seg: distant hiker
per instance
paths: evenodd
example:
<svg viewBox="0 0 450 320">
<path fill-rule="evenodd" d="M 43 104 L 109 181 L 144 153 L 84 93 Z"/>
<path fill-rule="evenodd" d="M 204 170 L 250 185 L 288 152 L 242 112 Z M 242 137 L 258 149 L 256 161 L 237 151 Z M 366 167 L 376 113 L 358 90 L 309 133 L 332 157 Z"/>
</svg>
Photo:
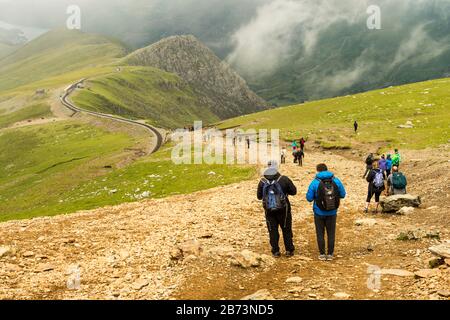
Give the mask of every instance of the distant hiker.
<svg viewBox="0 0 450 320">
<path fill-rule="evenodd" d="M 384 154 L 381 157 L 381 158 L 378 163 L 378 168 L 382 170 L 382 172 L 386 174 L 387 167 L 386 165 L 386 161 L 387 163 L 386 158 Z M 387 174 L 386 177 L 388 176 Z"/>
<path fill-rule="evenodd" d="M 305 155 L 303 150 L 301 149 L 297 149 L 297 150 L 294 154 L 294 159 L 295 157 L 294 163 L 298 163 L 299 166 L 303 166 L 303 160 Z"/>
<path fill-rule="evenodd" d="M 401 156 L 398 149 L 395 149 L 395 152 L 393 156 L 392 157 L 392 165 L 398 167 L 400 167 L 401 161 Z"/>
<path fill-rule="evenodd" d="M 367 177 L 367 182 L 369 183 L 368 188 L 368 194 L 366 202 L 367 203 L 364 212 L 367 213 L 369 212 L 370 202 L 374 195 L 375 195 L 376 208 L 375 213 L 378 213 L 379 203 L 381 194 L 385 189 L 385 179 L 386 181 L 385 173 L 378 167 L 378 163 L 375 159 L 373 162 L 373 167 Z"/>
<path fill-rule="evenodd" d="M 372 153 L 370 153 L 366 159 L 365 161 L 366 165 L 366 170 L 363 176 L 363 178 L 366 178 L 367 174 L 372 170 L 373 166 L 374 158 L 374 154 Z"/>
<path fill-rule="evenodd" d="M 403 173 L 399 172 L 399 168 L 395 166 L 393 168 L 393 172 L 392 174 L 388 176 L 387 182 L 388 188 L 388 195 L 402 195 L 407 194 L 407 180 Z"/>
<path fill-rule="evenodd" d="M 319 164 L 317 167 L 317 175 L 310 185 L 306 197 L 309 203 L 314 201 L 313 208 L 317 239 L 320 254 L 318 259 L 322 261 L 328 260 L 329 261 L 333 260 L 335 244 L 336 223 L 337 219 L 337 212 L 340 205 L 340 200 L 346 197 L 346 191 L 341 181 L 330 172 L 325 164 Z M 325 229 L 328 237 L 328 251 L 325 250 Z"/>
<path fill-rule="evenodd" d="M 390 154 L 387 155 L 386 164 L 386 175 L 388 178 L 391 174 L 392 168 L 393 165 L 392 164 L 392 159 Z"/>
<path fill-rule="evenodd" d="M 302 137 L 300 140 L 300 147 L 302 151 L 304 151 L 306 142 L 306 140 Z"/>
<path fill-rule="evenodd" d="M 265 210 L 266 221 L 270 237 L 270 241 L 273 256 L 277 258 L 281 256 L 279 245 L 279 227 L 281 227 L 283 235 L 284 243 L 287 257 L 293 256 L 295 249 L 293 242 L 292 221 L 291 206 L 288 197 L 289 195 L 293 196 L 297 194 L 297 189 L 291 180 L 287 177 L 281 175 L 278 171 L 278 167 L 276 162 L 273 161 L 268 163 L 268 168 L 264 171 L 264 176 L 259 183 L 257 191 L 257 198 L 263 202 L 263 206 Z"/>
<path fill-rule="evenodd" d="M 354 129 L 355 133 L 357 133 L 359 125 L 357 121 L 355 121 L 354 124 Z"/>
<path fill-rule="evenodd" d="M 249 137 L 247 137 L 246 140 L 248 149 L 250 149 L 250 147 L 251 141 Z"/>
<path fill-rule="evenodd" d="M 287 150 L 284 146 L 281 152 L 281 164 L 285 164 L 286 163 L 287 151 Z"/>
</svg>

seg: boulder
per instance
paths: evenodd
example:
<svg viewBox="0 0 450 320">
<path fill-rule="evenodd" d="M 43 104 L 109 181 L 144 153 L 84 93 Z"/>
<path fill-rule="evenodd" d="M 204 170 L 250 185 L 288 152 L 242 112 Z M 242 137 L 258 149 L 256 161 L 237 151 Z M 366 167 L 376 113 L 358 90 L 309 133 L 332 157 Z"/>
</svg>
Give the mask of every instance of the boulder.
<svg viewBox="0 0 450 320">
<path fill-rule="evenodd" d="M 442 244 L 435 246 L 429 248 L 429 251 L 434 254 L 443 258 L 446 259 L 450 258 L 450 243 L 442 243 Z"/>
<path fill-rule="evenodd" d="M 262 256 L 258 254 L 248 250 L 242 250 L 244 251 L 234 253 L 231 258 L 231 263 L 232 265 L 241 267 L 246 269 L 248 268 L 255 267 L 259 267 L 263 258 Z"/>
<path fill-rule="evenodd" d="M 251 300 L 255 301 L 268 300 L 275 300 L 274 298 L 269 291 L 270 290 L 264 289 L 262 289 L 250 295 L 244 297 L 240 300 Z"/>
<path fill-rule="evenodd" d="M 405 195 L 395 195 L 387 197 L 383 197 L 380 202 L 384 213 L 395 213 L 399 212 L 402 208 L 407 207 L 419 207 L 421 204 L 421 197 L 407 194 Z"/>
</svg>

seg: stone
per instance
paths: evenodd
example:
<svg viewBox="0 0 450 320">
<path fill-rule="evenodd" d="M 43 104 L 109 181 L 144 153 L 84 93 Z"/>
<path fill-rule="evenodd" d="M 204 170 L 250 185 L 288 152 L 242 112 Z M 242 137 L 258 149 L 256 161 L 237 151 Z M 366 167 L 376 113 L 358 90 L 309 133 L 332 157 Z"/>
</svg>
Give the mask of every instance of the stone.
<svg viewBox="0 0 450 320">
<path fill-rule="evenodd" d="M 26 258 L 29 258 L 34 256 L 35 254 L 35 253 L 31 251 L 27 251 L 25 252 L 24 252 L 22 256 Z"/>
<path fill-rule="evenodd" d="M 199 256 L 200 256 L 203 250 L 201 244 L 196 240 L 191 240 L 184 242 L 179 248 L 184 256 L 194 255 Z"/>
<path fill-rule="evenodd" d="M 429 251 L 434 254 L 443 258 L 446 259 L 450 258 L 450 243 L 442 243 L 442 244 L 435 246 L 429 248 Z"/>
<path fill-rule="evenodd" d="M 397 236 L 397 240 L 402 241 L 413 241 L 420 240 L 422 237 L 418 231 L 413 231 L 409 230 L 411 231 L 402 232 Z"/>
<path fill-rule="evenodd" d="M 348 294 L 343 292 L 339 292 L 332 295 L 334 296 L 334 297 L 341 300 L 345 300 L 350 298 L 351 296 Z"/>
<path fill-rule="evenodd" d="M 440 274 L 440 270 L 438 269 L 421 269 L 423 270 L 416 271 L 414 274 L 416 278 L 430 278 L 436 276 Z"/>
<path fill-rule="evenodd" d="M 184 260 L 184 262 L 189 263 L 197 260 L 199 258 L 195 255 L 191 255 L 187 256 Z"/>
<path fill-rule="evenodd" d="M 448 290 L 441 290 L 437 292 L 438 295 L 442 297 L 449 298 L 450 296 L 450 291 Z"/>
<path fill-rule="evenodd" d="M 10 272 L 19 272 L 23 269 L 19 266 L 14 264 L 6 263 L 5 266 L 6 270 Z"/>
<path fill-rule="evenodd" d="M 304 280 L 300 277 L 290 277 L 292 278 L 288 278 L 286 281 L 286 283 L 293 284 L 297 284 L 302 282 Z"/>
<path fill-rule="evenodd" d="M 134 290 L 136 290 L 138 291 L 149 285 L 149 281 L 145 279 L 138 279 L 138 280 L 134 282 L 132 286 Z"/>
<path fill-rule="evenodd" d="M 12 254 L 12 250 L 11 247 L 7 246 L 0 246 L 0 258 L 7 256 Z"/>
<path fill-rule="evenodd" d="M 428 260 L 428 266 L 433 269 L 436 268 L 437 268 L 445 263 L 444 259 L 440 257 L 433 257 L 429 259 Z"/>
<path fill-rule="evenodd" d="M 182 259 L 183 257 L 183 253 L 181 249 L 179 248 L 175 248 L 170 252 L 170 256 L 171 260 L 173 260 L 177 261 Z"/>
<path fill-rule="evenodd" d="M 390 275 L 402 277 L 414 277 L 414 273 L 410 272 L 406 270 L 398 269 L 382 269 L 380 273 L 383 275 Z"/>
<path fill-rule="evenodd" d="M 55 269 L 53 265 L 49 264 L 41 264 L 41 266 L 40 264 L 36 270 L 38 272 L 47 272 L 51 271 Z"/>
<path fill-rule="evenodd" d="M 383 197 L 380 202 L 380 204 L 384 213 L 396 213 L 401 209 L 405 207 L 419 207 L 421 204 L 421 197 L 407 194 L 405 195 L 395 195 L 387 197 Z"/>
<path fill-rule="evenodd" d="M 258 301 L 265 300 L 275 300 L 273 296 L 271 295 L 270 291 L 266 289 L 262 289 L 250 295 L 244 297 L 240 300 Z"/>
<path fill-rule="evenodd" d="M 365 226 L 372 227 L 377 224 L 377 220 L 375 219 L 367 218 L 363 218 L 365 219 L 359 219 L 355 221 L 355 225 L 358 226 Z"/>
<path fill-rule="evenodd" d="M 239 266 L 246 269 L 248 268 L 255 267 L 259 267 L 261 264 L 261 256 L 255 253 L 248 250 L 243 250 L 242 252 L 234 253 L 232 257 L 231 258 L 231 264 L 235 266 Z"/>
<path fill-rule="evenodd" d="M 405 215 L 413 213 L 415 210 L 415 208 L 413 207 L 403 207 L 396 213 L 400 215 Z"/>
</svg>

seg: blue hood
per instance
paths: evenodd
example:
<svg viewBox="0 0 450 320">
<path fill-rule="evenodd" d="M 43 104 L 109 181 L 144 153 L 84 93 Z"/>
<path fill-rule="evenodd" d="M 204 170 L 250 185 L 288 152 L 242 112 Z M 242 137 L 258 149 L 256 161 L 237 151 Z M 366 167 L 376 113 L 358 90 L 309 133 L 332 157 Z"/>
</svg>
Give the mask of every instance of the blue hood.
<svg viewBox="0 0 450 320">
<path fill-rule="evenodd" d="M 332 172 L 328 171 L 323 171 L 325 172 L 321 172 L 316 175 L 316 179 L 317 178 L 321 180 L 326 179 L 330 179 L 334 177 L 334 174 Z"/>
</svg>

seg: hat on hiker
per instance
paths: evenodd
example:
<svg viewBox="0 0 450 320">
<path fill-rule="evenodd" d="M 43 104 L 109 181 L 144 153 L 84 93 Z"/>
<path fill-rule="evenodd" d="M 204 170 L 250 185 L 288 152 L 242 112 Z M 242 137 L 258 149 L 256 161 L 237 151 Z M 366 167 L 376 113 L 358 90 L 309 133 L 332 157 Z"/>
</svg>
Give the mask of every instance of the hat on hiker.
<svg viewBox="0 0 450 320">
<path fill-rule="evenodd" d="M 277 174 L 278 172 L 278 165 L 277 161 L 273 160 L 271 160 L 270 162 L 269 160 L 267 167 L 264 171 L 264 176 L 273 176 Z"/>
</svg>

